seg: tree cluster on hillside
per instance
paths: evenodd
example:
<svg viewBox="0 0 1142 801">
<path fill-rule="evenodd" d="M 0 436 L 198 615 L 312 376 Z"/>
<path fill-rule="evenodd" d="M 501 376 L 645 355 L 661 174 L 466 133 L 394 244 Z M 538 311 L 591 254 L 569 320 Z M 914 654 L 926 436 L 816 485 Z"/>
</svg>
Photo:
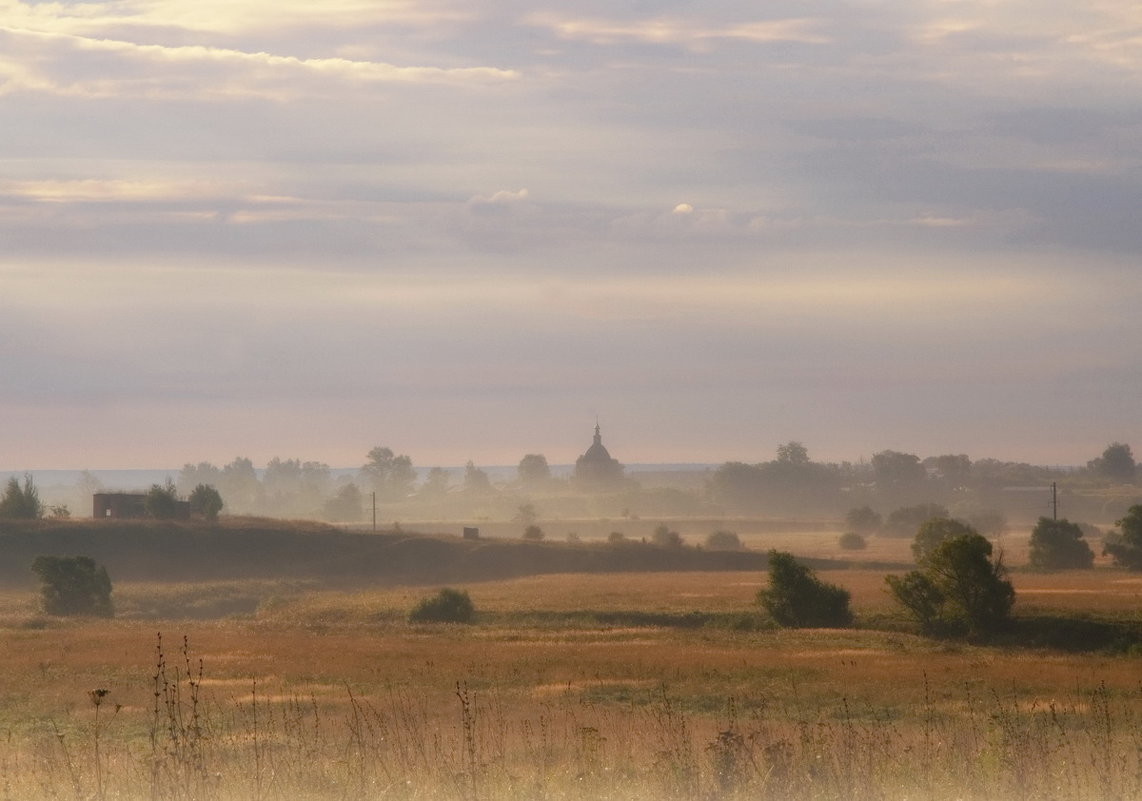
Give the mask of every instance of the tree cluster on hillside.
<svg viewBox="0 0 1142 801">
<path fill-rule="evenodd" d="M 1133 570 L 1142 570 L 1142 505 L 1135 505 L 1130 507 L 1128 514 L 1123 518 L 1117 521 L 1118 530 L 1114 536 L 1105 541 L 1104 552 L 1112 557 L 1116 565 Z"/>
<path fill-rule="evenodd" d="M 1088 488 L 1134 482 L 1138 471 L 1129 445 L 1114 442 L 1084 468 L 1062 469 L 950 453 L 926 457 L 892 449 L 875 452 L 868 461 L 832 463 L 814 461 L 804 443 L 791 441 L 778 445 L 773 459 L 756 463 L 726 462 L 711 472 L 705 486 L 657 486 L 647 491 L 629 483 L 613 496 L 626 495 L 633 500 L 607 512 L 583 503 L 555 505 L 593 515 L 636 509 L 643 515 L 718 513 L 828 517 L 849 511 L 848 531 L 911 536 L 917 526 L 933 516 L 954 517 L 989 535 L 999 535 L 1006 524 L 1004 510 L 1015 507 L 1020 518 L 1027 518 L 1027 491 L 1041 487 L 1045 504 L 1051 484 Z M 355 475 L 337 475 L 326 463 L 274 457 L 260 470 L 244 456 L 220 467 L 205 462 L 183 466 L 176 485 L 185 496 L 200 484 L 216 487 L 225 499 L 227 513 L 319 518 L 349 522 L 362 519 L 374 494 L 378 505 L 425 509 L 438 506 L 455 514 L 481 514 L 534 498 L 573 496 L 578 492 L 566 478 L 555 478 L 544 454 L 528 453 L 519 460 L 514 478 L 497 477 L 494 483 L 487 470 L 469 462 L 462 472 L 436 468 L 418 473 L 411 457 L 384 446 L 375 446 Z"/>
<path fill-rule="evenodd" d="M 895 599 L 912 615 L 923 630 L 930 632 L 960 632 L 975 635 L 994 631 L 1006 624 L 1015 596 L 1013 585 L 1007 579 L 1001 557 L 992 557 L 993 547 L 987 539 L 967 527 L 943 525 L 947 520 L 917 533 L 914 551 L 920 554 L 918 569 L 902 576 L 890 575 L 885 579 Z"/>
<path fill-rule="evenodd" d="M 710 483 L 710 492 L 715 501 L 736 512 L 762 512 L 784 514 L 795 514 L 810 510 L 820 514 L 836 510 L 842 502 L 843 471 L 840 466 L 812 462 L 804 446 L 798 442 L 790 442 L 778 447 L 776 460 L 752 465 L 740 462 L 729 462 L 716 469 Z"/>
<path fill-rule="evenodd" d="M 367 452 L 366 460 L 354 475 L 337 475 L 326 463 L 274 456 L 261 470 L 249 459 L 241 456 L 220 467 L 207 462 L 184 464 L 175 484 L 179 493 L 188 494 L 201 485 L 216 487 L 224 499 L 227 513 L 322 519 L 337 522 L 362 522 L 374 499 L 379 506 L 432 506 L 446 503 L 464 510 L 505 493 L 570 491 L 569 482 L 555 480 L 543 454 L 526 454 L 519 463 L 517 480 L 504 485 L 494 485 L 487 472 L 470 461 L 458 477 L 439 467 L 430 468 L 421 478 L 410 456 L 378 445 Z"/>
<path fill-rule="evenodd" d="M 10 478 L 0 499 L 0 519 L 38 519 L 43 516 L 45 508 L 40 498 L 39 493 L 30 474 L 25 474 L 23 484 L 14 476 Z"/>
<path fill-rule="evenodd" d="M 777 447 L 777 459 L 761 463 L 725 462 L 714 473 L 709 483 L 710 498 L 732 513 L 827 514 L 844 509 L 867 509 L 867 518 L 848 522 L 851 530 L 868 534 L 882 526 L 874 517 L 894 509 L 935 504 L 945 510 L 937 516 L 948 516 L 947 508 L 974 506 L 987 512 L 1019 503 L 1020 495 L 1008 491 L 1025 492 L 1038 486 L 1046 494 L 1052 485 L 1083 487 L 1105 486 L 1136 482 L 1138 470 L 1129 445 L 1114 442 L 1084 468 L 1058 468 L 984 458 L 973 461 L 967 454 L 944 454 L 927 457 L 890 449 L 874 453 L 868 462 L 821 463 L 812 461 L 802 443 L 792 442 Z M 979 529 L 999 533 L 1004 523 L 1002 519 L 976 519 L 968 513 L 957 514 Z M 916 520 L 887 520 L 884 529 L 898 529 L 901 536 L 911 536 Z"/>
</svg>

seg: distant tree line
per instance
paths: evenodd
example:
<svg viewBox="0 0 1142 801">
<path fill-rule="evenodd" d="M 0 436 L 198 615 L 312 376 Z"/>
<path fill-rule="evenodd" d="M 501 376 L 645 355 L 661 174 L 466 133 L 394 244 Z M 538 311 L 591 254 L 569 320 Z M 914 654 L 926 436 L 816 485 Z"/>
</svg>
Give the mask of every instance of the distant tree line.
<svg viewBox="0 0 1142 801">
<path fill-rule="evenodd" d="M 775 459 L 759 463 L 727 462 L 715 470 L 708 485 L 709 497 L 731 513 L 808 514 L 829 515 L 865 505 L 870 515 L 879 514 L 871 508 L 877 506 L 884 510 L 932 503 L 942 506 L 974 504 L 977 513 L 1010 503 L 1011 491 L 1048 488 L 1054 483 L 1066 490 L 1136 486 L 1140 471 L 1128 444 L 1114 442 L 1084 467 L 1061 468 L 987 459 L 972 460 L 966 454 L 945 454 L 923 458 L 915 454 L 891 450 L 876 452 L 868 461 L 832 463 L 814 462 L 803 444 L 795 441 L 778 446 Z M 917 520 L 885 520 L 876 522 L 852 520 L 853 531 L 879 527 L 899 528 L 902 536 L 915 528 Z M 986 527 L 987 521 L 975 521 Z"/>
</svg>

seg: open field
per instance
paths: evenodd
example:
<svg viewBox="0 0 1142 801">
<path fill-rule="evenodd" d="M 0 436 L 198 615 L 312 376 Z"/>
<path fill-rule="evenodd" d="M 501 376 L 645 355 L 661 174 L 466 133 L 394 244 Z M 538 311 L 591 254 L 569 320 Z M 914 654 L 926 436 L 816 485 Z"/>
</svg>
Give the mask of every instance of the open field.
<svg viewBox="0 0 1142 801">
<path fill-rule="evenodd" d="M 794 631 L 735 625 L 751 613 L 765 573 L 752 571 L 555 574 L 465 583 L 480 614 L 475 626 L 409 625 L 403 616 L 430 589 L 424 585 L 337 586 L 304 580 L 167 583 L 116 582 L 117 621 L 62 621 L 39 616 L 31 590 L 12 587 L 0 594 L 0 732 L 0 798 L 341 799 L 745 799 L 1122 799 L 1142 797 L 1142 655 L 1135 651 L 1005 648 L 924 639 L 908 633 L 883 592 L 884 570 L 865 563 L 823 574 L 851 591 L 859 624 L 878 629 Z M 1104 568 L 1050 575 L 1015 572 L 1019 614 L 1142 622 L 1141 577 Z M 829 537 L 799 534 L 810 555 L 824 559 Z M 908 541 L 887 541 L 874 561 L 902 559 Z"/>
</svg>

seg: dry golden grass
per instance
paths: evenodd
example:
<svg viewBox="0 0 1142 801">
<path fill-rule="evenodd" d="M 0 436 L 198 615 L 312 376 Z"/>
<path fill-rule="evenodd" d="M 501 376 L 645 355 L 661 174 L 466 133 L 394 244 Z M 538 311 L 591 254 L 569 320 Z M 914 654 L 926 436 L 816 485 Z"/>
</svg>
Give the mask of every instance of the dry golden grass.
<svg viewBox="0 0 1142 801">
<path fill-rule="evenodd" d="M 476 626 L 408 625 L 404 613 L 433 587 L 395 587 L 346 592 L 278 582 L 116 586 L 118 603 L 133 610 L 201 607 L 209 599 L 256 601 L 258 612 L 216 620 L 54 620 L 37 615 L 31 591 L 8 591 L 0 597 L 0 727 L 11 735 L 0 746 L 1 798 L 357 799 L 646 798 L 1106 799 L 1136 797 L 1142 790 L 1142 657 L 990 648 L 871 630 L 757 631 L 602 625 L 572 617 L 574 612 L 728 613 L 752 609 L 763 573 L 686 573 L 544 575 L 465 586 L 486 622 Z M 1104 569 L 1045 575 L 1019 572 L 1013 576 L 1022 606 L 1053 612 L 1138 616 L 1142 581 L 1124 572 Z M 881 569 L 822 570 L 821 577 L 851 590 L 858 616 L 890 612 Z M 174 706 L 155 710 L 156 636 L 163 630 L 167 682 L 179 692 Z M 95 708 L 87 692 L 108 689 L 104 707 Z M 556 613 L 548 622 L 527 622 L 536 611 Z"/>
</svg>

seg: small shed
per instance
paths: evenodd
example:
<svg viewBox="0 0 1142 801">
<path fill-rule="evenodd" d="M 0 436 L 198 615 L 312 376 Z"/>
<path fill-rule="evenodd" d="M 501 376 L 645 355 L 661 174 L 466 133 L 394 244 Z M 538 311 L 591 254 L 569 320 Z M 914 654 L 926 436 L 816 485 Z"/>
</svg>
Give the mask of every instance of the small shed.
<svg viewBox="0 0 1142 801">
<path fill-rule="evenodd" d="M 114 492 L 116 493 L 94 493 L 93 498 L 93 517 L 97 519 L 137 519 L 149 517 L 146 511 L 146 493 L 139 493 Z M 189 519 L 191 515 L 190 501 L 178 500 L 176 502 L 175 519 Z"/>
</svg>

